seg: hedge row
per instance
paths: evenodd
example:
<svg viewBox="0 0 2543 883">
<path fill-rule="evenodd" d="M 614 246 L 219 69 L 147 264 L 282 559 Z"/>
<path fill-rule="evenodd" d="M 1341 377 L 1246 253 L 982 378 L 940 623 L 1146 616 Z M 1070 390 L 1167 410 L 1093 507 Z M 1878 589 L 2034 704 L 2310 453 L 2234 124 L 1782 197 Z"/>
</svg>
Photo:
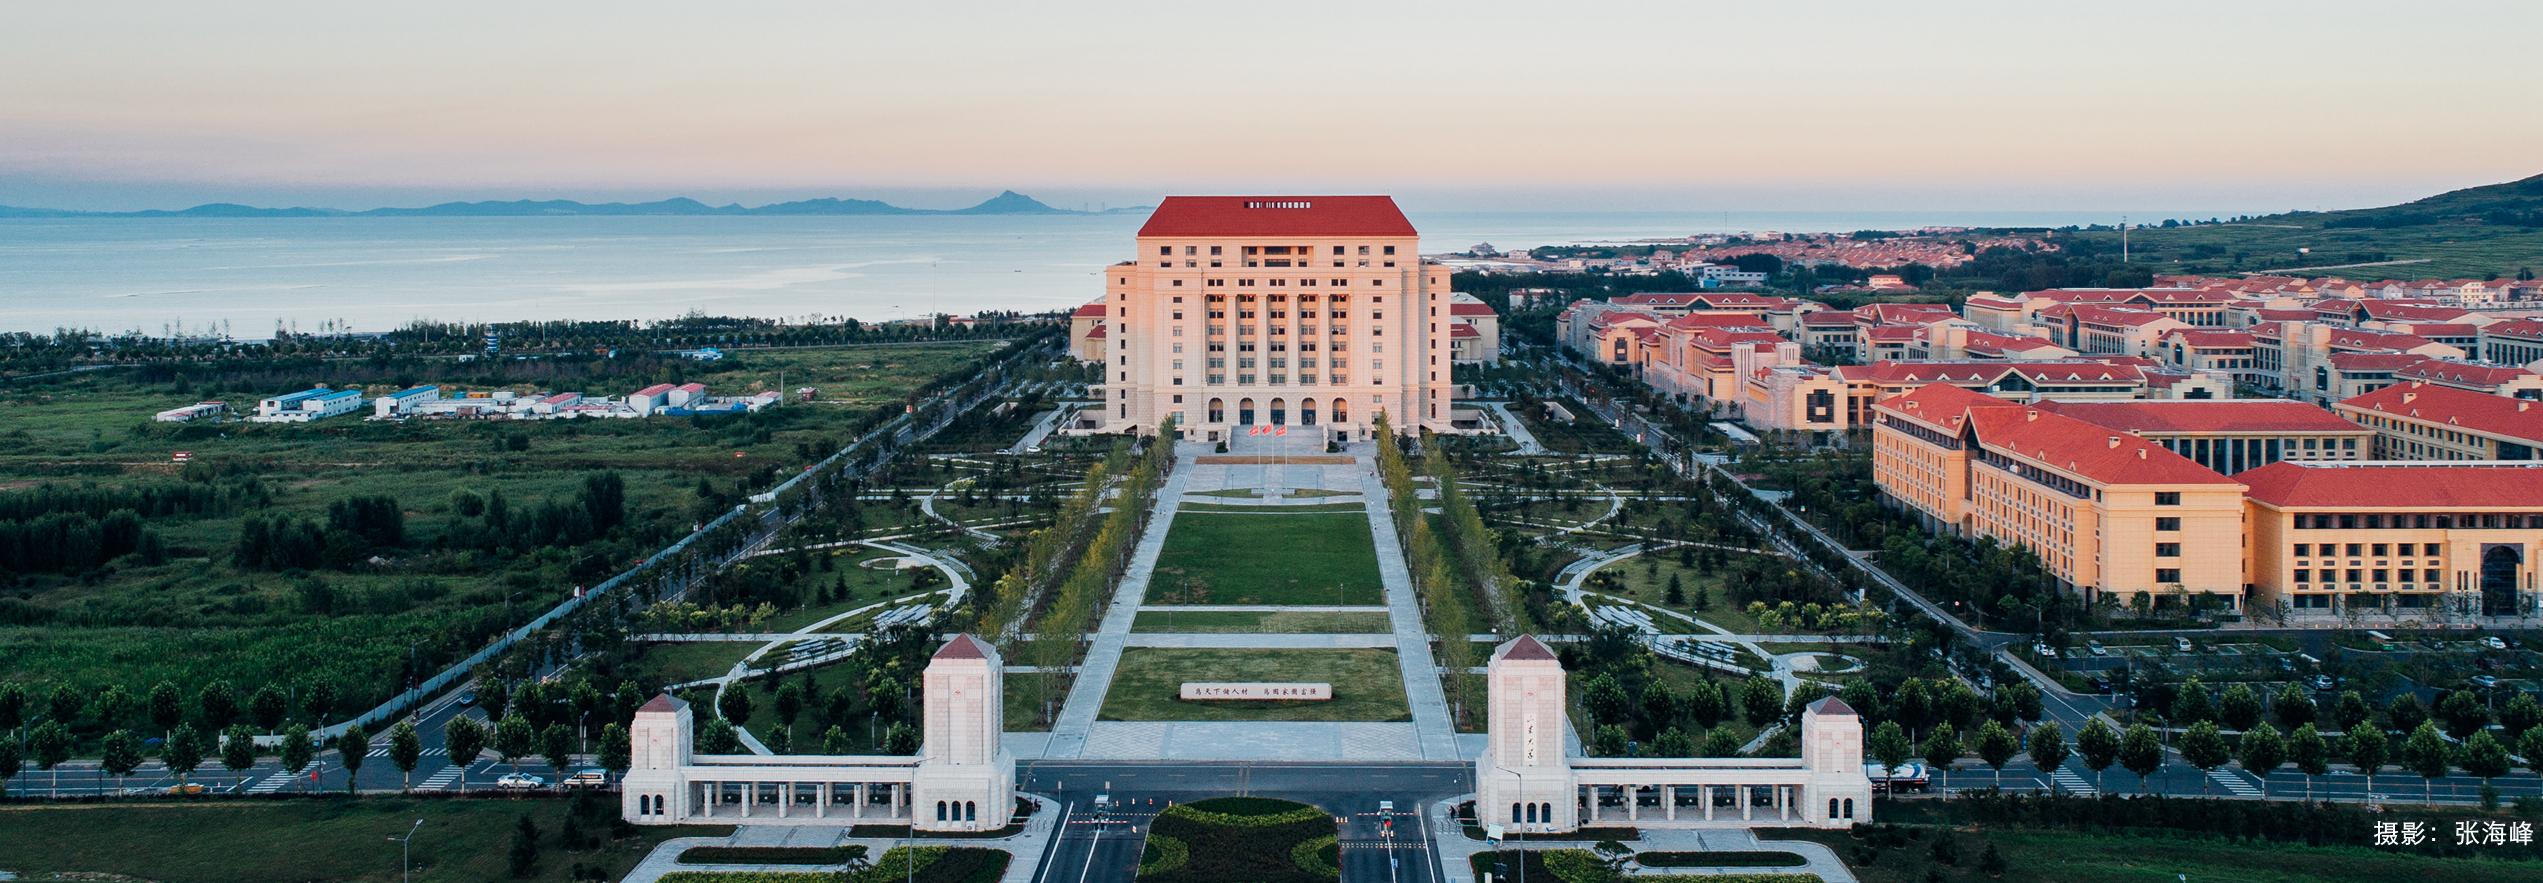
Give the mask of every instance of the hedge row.
<svg viewBox="0 0 2543 883">
<path fill-rule="evenodd" d="M 1196 804 L 1182 804 L 1168 808 L 1159 818 L 1176 818 L 1212 827 L 1265 828 L 1329 819 L 1323 811 L 1311 806 L 1303 806 L 1269 815 L 1253 815 L 1218 812 L 1196 808 Z"/>
<path fill-rule="evenodd" d="M 1333 834 L 1301 841 L 1290 849 L 1290 856 L 1294 864 L 1303 871 L 1325 877 L 1338 879 L 1340 875 L 1338 864 L 1338 837 Z M 1335 860 L 1329 864 L 1322 853 L 1329 848 L 1337 849 Z"/>
<path fill-rule="evenodd" d="M 1152 834 L 1147 840 L 1138 872 L 1142 876 L 1162 874 L 1181 869 L 1189 859 L 1189 848 L 1179 839 L 1166 835 Z"/>
<path fill-rule="evenodd" d="M 862 847 L 841 846 L 825 847 L 709 846 L 701 846 L 682 851 L 676 861 L 683 864 L 752 864 L 831 865 L 845 864 L 853 857 L 862 857 L 867 851 Z"/>
</svg>

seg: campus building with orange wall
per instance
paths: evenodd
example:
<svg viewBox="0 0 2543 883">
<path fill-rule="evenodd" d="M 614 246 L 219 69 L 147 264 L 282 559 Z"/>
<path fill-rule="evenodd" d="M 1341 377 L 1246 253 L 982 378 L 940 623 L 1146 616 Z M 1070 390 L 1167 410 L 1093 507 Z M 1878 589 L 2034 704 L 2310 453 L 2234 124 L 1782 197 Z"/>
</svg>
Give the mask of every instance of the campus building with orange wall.
<svg viewBox="0 0 2543 883">
<path fill-rule="evenodd" d="M 2346 463 L 2289 461 L 2239 473 L 2235 479 L 2248 485 L 2249 575 L 2254 605 L 2283 605 L 2293 616 L 2419 612 L 2495 616 L 2531 616 L 2538 611 L 2535 557 L 2543 548 L 2543 463 L 2381 462 Z"/>
<path fill-rule="evenodd" d="M 1389 196 L 1182 196 L 1165 198 L 1136 236 L 1136 258 L 1104 268 L 1102 402 L 1091 416 L 1101 431 L 1150 433 L 1171 418 L 1188 440 L 1225 440 L 1255 425 L 1281 425 L 1330 431 L 1337 438 L 1366 439 L 1381 412 L 1399 429 L 1450 430 L 1452 308 L 1448 269 L 1419 259 L 1417 232 Z"/>
</svg>

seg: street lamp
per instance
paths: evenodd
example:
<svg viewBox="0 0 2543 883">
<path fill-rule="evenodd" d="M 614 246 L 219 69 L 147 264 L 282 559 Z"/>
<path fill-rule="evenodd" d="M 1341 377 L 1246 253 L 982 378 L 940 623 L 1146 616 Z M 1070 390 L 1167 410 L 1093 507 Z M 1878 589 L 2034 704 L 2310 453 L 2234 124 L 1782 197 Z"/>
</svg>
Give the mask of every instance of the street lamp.
<svg viewBox="0 0 2543 883">
<path fill-rule="evenodd" d="M 411 839 L 424 823 L 424 819 L 418 818 L 405 835 L 401 837 L 389 838 L 398 840 L 401 844 L 401 881 L 411 881 Z"/>
</svg>

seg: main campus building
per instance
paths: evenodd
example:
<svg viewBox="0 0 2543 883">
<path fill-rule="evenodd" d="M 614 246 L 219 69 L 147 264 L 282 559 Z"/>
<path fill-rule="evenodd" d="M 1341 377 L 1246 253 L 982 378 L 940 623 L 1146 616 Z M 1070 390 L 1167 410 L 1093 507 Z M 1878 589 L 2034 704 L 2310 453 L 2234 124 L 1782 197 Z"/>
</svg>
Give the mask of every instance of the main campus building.
<svg viewBox="0 0 2543 883">
<path fill-rule="evenodd" d="M 1078 310 L 1072 344 L 1082 358 L 1102 363 L 1100 414 L 1087 415 L 1099 431 L 1151 433 L 1169 419 L 1188 440 L 1222 441 L 1264 425 L 1329 434 L 1337 440 L 1366 439 L 1382 413 L 1397 430 L 1450 428 L 1452 307 L 1448 269 L 1420 260 L 1418 233 L 1389 196 L 1178 196 L 1164 199 L 1136 235 L 1136 257 L 1105 268 L 1105 297 Z"/>
</svg>

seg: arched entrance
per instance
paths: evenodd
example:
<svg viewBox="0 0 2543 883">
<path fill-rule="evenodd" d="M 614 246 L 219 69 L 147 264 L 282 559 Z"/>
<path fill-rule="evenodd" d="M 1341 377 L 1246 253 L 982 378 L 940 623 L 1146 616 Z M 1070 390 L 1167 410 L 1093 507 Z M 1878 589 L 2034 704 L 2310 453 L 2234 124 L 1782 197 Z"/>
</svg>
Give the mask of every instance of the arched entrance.
<svg viewBox="0 0 2543 883">
<path fill-rule="evenodd" d="M 1341 397 L 1337 397 L 1332 400 L 1329 419 L 1334 424 L 1346 424 L 1349 418 L 1347 400 Z"/>
<path fill-rule="evenodd" d="M 2518 615 L 2518 578 L 2523 562 L 2522 550 L 2515 545 L 2499 544 L 2489 546 L 2482 552 L 2480 578 L 2484 616 Z"/>
<path fill-rule="evenodd" d="M 1284 399 L 1276 397 L 1269 401 L 1269 423 L 1276 426 L 1286 424 L 1286 407 Z"/>
<path fill-rule="evenodd" d="M 1317 406 L 1315 400 L 1311 398 L 1303 398 L 1300 403 L 1300 425 L 1305 426 L 1312 426 L 1317 424 Z"/>
<path fill-rule="evenodd" d="M 1225 408 L 1223 399 L 1214 397 L 1207 402 L 1207 417 L 1206 422 L 1210 424 L 1217 424 L 1225 422 Z"/>
<path fill-rule="evenodd" d="M 1253 425 L 1255 421 L 1255 404 L 1253 399 L 1248 397 L 1240 399 L 1238 406 L 1238 425 Z"/>
</svg>

